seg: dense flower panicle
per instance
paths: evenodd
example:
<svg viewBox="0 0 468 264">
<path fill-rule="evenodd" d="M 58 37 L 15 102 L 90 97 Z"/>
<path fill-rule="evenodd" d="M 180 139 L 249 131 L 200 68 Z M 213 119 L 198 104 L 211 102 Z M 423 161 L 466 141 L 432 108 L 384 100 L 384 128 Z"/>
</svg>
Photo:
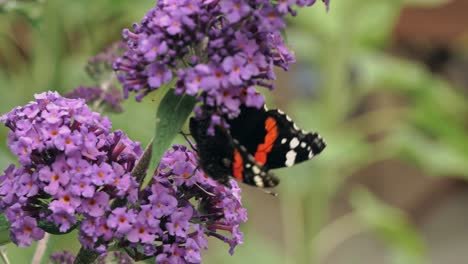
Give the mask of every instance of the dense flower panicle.
<svg viewBox="0 0 468 264">
<path fill-rule="evenodd" d="M 105 264 L 109 263 L 118 264 L 133 264 L 134 262 L 131 258 L 130 256 L 129 256 L 125 253 L 117 251 L 115 251 L 113 252 L 107 253 L 100 256 L 97 260 L 97 264 Z"/>
<path fill-rule="evenodd" d="M 101 99 L 100 98 L 102 94 L 102 90 L 98 87 L 91 87 L 79 86 L 74 89 L 70 92 L 66 94 L 65 95 L 66 98 L 79 99 L 79 98 L 83 99 L 88 103 L 92 102 L 96 100 Z"/>
<path fill-rule="evenodd" d="M 82 222 L 83 226 L 80 231 L 80 241 L 89 247 L 93 247 L 96 241 L 106 241 L 117 240 L 121 247 L 133 249 L 136 253 L 134 257 L 138 259 L 155 256 L 157 263 L 201 263 L 200 249 L 207 248 L 207 236 L 214 236 L 229 244 L 231 254 L 237 244 L 242 243 L 242 234 L 239 229 L 240 223 L 247 220 L 246 210 L 242 207 L 240 199 L 240 190 L 235 181 L 231 181 L 232 189 L 218 183 L 204 174 L 197 166 L 197 158 L 195 154 L 184 146 L 175 145 L 172 150 L 166 152 L 152 181 L 140 194 L 139 205 L 131 204 L 114 208 L 108 216 L 89 217 Z"/>
<path fill-rule="evenodd" d="M 78 99 L 80 98 L 85 100 L 87 104 L 95 106 L 98 108 L 103 107 L 107 110 L 119 113 L 123 111 L 121 104 L 123 100 L 123 97 L 119 89 L 115 87 L 110 87 L 106 90 L 99 87 L 92 87 L 80 86 L 65 95 L 65 97 Z"/>
<path fill-rule="evenodd" d="M 88 87 L 86 86 L 81 86 L 77 87 L 73 90 L 64 96 L 68 98 L 80 98 L 85 99 L 86 103 L 92 106 L 95 111 L 101 112 L 106 111 L 119 113 L 123 111 L 121 104 L 124 98 L 121 90 L 116 87 L 116 78 L 112 66 L 114 61 L 126 51 L 126 44 L 123 42 L 116 42 L 111 45 L 101 52 L 89 59 L 86 69 L 88 75 L 96 81 L 97 85 Z"/>
<path fill-rule="evenodd" d="M 11 164 L 0 177 L 0 212 L 5 214 L 11 225 L 11 239 L 20 246 L 29 246 L 33 240 L 41 239 L 45 233 L 40 227 L 54 225 L 59 233 L 67 232 L 81 220 L 91 217 L 104 217 L 110 210 L 111 200 L 126 199 L 132 202 L 136 202 L 138 185 L 136 181 L 130 174 L 136 161 L 143 154 L 139 143 L 133 142 L 121 131 L 110 132 L 111 124 L 109 120 L 90 110 L 83 100 L 62 98 L 56 91 L 35 95 L 36 100 L 24 106 L 16 108 L 4 115 L 0 119 L 11 130 L 8 135 L 8 144 L 11 150 L 18 158 L 21 166 L 16 168 Z"/>
<path fill-rule="evenodd" d="M 137 92 L 136 100 L 141 100 L 144 96 L 175 78 L 177 92 L 195 96 L 202 93 L 207 96 L 200 97 L 206 104 L 219 107 L 219 114 L 226 114 L 230 117 L 237 116 L 240 104 L 259 107 L 263 104 L 264 98 L 255 91 L 254 86 L 262 86 L 272 90 L 271 80 L 275 79 L 273 65 L 286 69 L 295 59 L 291 51 L 287 48 L 281 35 L 281 31 L 285 26 L 285 14 L 296 14 L 292 7 L 313 5 L 316 0 L 286 0 L 280 1 L 254 0 L 177 0 L 158 1 L 155 7 L 149 11 L 139 24 L 135 24 L 132 31 L 126 29 L 122 34 L 128 45 L 128 51 L 113 64 L 123 85 L 125 97 L 131 92 Z M 329 1 L 323 0 L 327 5 Z"/>
<path fill-rule="evenodd" d="M 111 44 L 104 50 L 93 57 L 89 59 L 86 68 L 88 75 L 99 82 L 109 79 L 109 75 L 113 76 L 113 64 L 116 59 L 124 53 L 127 49 L 125 42 L 120 41 Z"/>
<path fill-rule="evenodd" d="M 246 210 L 241 205 L 240 190 L 235 181 L 230 182 L 231 187 L 227 187 L 206 176 L 198 167 L 196 154 L 184 146 L 176 145 L 164 155 L 151 183 L 139 193 L 139 185 L 131 172 L 142 152 L 139 144 L 129 140 L 122 131 L 110 132 L 111 125 L 110 121 L 91 111 L 82 99 L 67 99 L 54 92 L 36 95 L 36 100 L 24 106 L 15 108 L 0 119 L 11 130 L 8 136 L 9 147 L 19 160 L 20 168 L 10 165 L 0 177 L 0 213 L 4 213 L 11 224 L 10 230 L 12 241 L 21 246 L 27 246 L 43 237 L 45 232 L 64 233 L 79 227 L 79 240 L 84 247 L 104 254 L 110 245 L 126 249 L 134 260 L 156 257 L 156 263 L 201 263 L 200 249 L 207 248 L 207 236 L 214 236 L 229 244 L 231 255 L 236 245 L 243 243 L 239 225 L 247 220 Z M 63 255 L 64 263 L 70 259 L 68 255 Z"/>
<path fill-rule="evenodd" d="M 73 264 L 75 258 L 74 254 L 68 251 L 63 251 L 63 252 L 51 254 L 49 261 L 50 264 Z"/>
<path fill-rule="evenodd" d="M 242 242 L 242 234 L 239 230 L 240 223 L 247 220 L 246 211 L 240 202 L 240 190 L 235 181 L 231 182 L 231 188 L 222 185 L 207 176 L 197 167 L 197 155 L 183 146 L 176 145 L 164 155 L 150 185 L 138 193 L 139 187 L 135 178 L 130 173 L 142 152 L 139 144 L 130 140 L 120 131 L 110 132 L 111 125 L 108 120 L 91 111 L 81 99 L 67 99 L 53 92 L 36 95 L 36 101 L 14 109 L 0 118 L 3 123 L 11 129 L 8 138 L 9 147 L 19 159 L 21 166 L 17 168 L 13 165 L 9 166 L 0 177 L 0 213 L 4 213 L 11 224 L 11 240 L 21 246 L 27 246 L 44 236 L 44 232 L 63 233 L 79 227 L 79 241 L 83 246 L 103 254 L 110 245 L 126 249 L 134 259 L 142 259 L 154 256 L 161 263 L 201 263 L 200 250 L 207 247 L 207 236 L 214 236 L 229 244 L 231 254 L 236 245 Z"/>
</svg>

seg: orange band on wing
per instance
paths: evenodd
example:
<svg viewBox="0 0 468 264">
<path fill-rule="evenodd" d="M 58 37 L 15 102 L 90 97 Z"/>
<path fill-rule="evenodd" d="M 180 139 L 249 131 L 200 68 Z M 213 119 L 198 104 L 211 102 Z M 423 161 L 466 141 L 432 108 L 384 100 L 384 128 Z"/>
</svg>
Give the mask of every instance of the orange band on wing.
<svg viewBox="0 0 468 264">
<path fill-rule="evenodd" d="M 238 179 L 241 180 L 243 180 L 243 168 L 244 168 L 243 164 L 243 160 L 241 155 L 237 149 L 235 149 L 234 152 L 234 162 L 232 167 L 233 171 L 233 176 Z"/>
<path fill-rule="evenodd" d="M 266 135 L 265 136 L 264 143 L 260 144 L 257 148 L 257 150 L 255 154 L 255 159 L 258 164 L 263 165 L 266 163 L 268 153 L 272 150 L 274 143 L 278 137 L 278 132 L 277 123 L 275 119 L 271 117 L 270 117 L 266 119 L 265 124 Z"/>
</svg>

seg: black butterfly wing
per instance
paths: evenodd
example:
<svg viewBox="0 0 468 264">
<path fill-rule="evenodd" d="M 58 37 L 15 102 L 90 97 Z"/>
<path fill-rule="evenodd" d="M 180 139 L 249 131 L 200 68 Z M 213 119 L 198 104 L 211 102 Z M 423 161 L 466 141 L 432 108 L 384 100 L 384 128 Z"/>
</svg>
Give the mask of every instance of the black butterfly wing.
<svg viewBox="0 0 468 264">
<path fill-rule="evenodd" d="M 316 133 L 309 133 L 299 129 L 291 119 L 291 118 L 278 109 L 268 111 L 264 108 L 259 109 L 246 107 L 241 109 L 241 114 L 235 119 L 229 121 L 231 135 L 253 155 L 256 162 L 267 169 L 272 169 L 291 166 L 309 159 L 318 154 L 324 149 L 326 145 L 323 139 Z"/>
<path fill-rule="evenodd" d="M 210 118 L 208 116 L 198 120 L 192 117 L 189 126 L 191 135 L 195 139 L 197 152 L 200 166 L 207 175 L 221 183 L 227 185 L 232 172 L 232 164 L 234 150 L 234 146 L 230 137 L 227 133 L 219 128 L 215 128 L 215 135 L 210 135 L 207 133 L 210 122 Z"/>
<path fill-rule="evenodd" d="M 266 161 L 265 166 L 271 169 L 294 166 L 293 165 L 310 159 L 322 152 L 326 146 L 325 142 L 318 133 L 312 132 L 307 132 L 298 128 L 291 118 L 279 110 L 276 109 L 267 111 L 267 117 L 265 122 L 268 132 L 266 138 L 268 138 L 268 134 L 270 134 L 270 139 L 264 141 L 272 143 L 271 149 L 266 154 Z M 256 157 L 261 156 L 257 153 L 262 149 L 257 149 Z"/>
<path fill-rule="evenodd" d="M 267 117 L 267 114 L 264 108 L 258 109 L 251 107 L 242 107 L 239 115 L 236 119 L 228 120 L 229 125 L 230 125 L 229 129 L 232 136 L 234 138 L 243 146 L 247 149 L 248 152 L 254 155 L 260 142 L 263 142 L 266 134 L 265 125 L 265 121 Z"/>
<path fill-rule="evenodd" d="M 252 185 L 257 187 L 266 188 L 274 187 L 279 184 L 279 180 L 276 176 L 269 172 L 267 168 L 257 163 L 254 158 L 247 150 L 243 145 L 240 145 L 238 141 L 234 139 L 233 141 L 235 145 L 233 167 L 233 176 L 247 184 Z"/>
</svg>

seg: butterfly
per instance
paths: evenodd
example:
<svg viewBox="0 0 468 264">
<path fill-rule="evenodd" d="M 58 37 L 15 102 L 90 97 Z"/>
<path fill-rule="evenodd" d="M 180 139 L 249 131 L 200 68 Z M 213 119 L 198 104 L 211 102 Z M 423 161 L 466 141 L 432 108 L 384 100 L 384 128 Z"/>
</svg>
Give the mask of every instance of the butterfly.
<svg viewBox="0 0 468 264">
<path fill-rule="evenodd" d="M 279 179 L 268 170 L 286 167 L 308 160 L 322 152 L 326 144 L 319 134 L 307 132 L 298 128 L 291 118 L 278 109 L 269 110 L 265 108 L 242 107 L 239 116 L 228 121 L 229 129 L 217 125 L 214 130 L 214 135 L 210 135 L 207 131 L 211 121 L 211 116 L 214 110 L 204 106 L 201 118 L 190 118 L 190 132 L 196 143 L 200 165 L 207 175 L 222 183 L 226 184 L 231 176 L 247 184 L 259 187 L 274 187 L 279 183 Z"/>
</svg>

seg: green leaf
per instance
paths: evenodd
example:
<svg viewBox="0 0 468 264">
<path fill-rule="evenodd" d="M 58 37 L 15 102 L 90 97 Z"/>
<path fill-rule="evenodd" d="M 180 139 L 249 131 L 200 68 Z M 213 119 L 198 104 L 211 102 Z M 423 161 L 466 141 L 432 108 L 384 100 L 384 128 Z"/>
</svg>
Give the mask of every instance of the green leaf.
<svg viewBox="0 0 468 264">
<path fill-rule="evenodd" d="M 1 214 L 0 217 L 0 246 L 6 244 L 10 242 L 9 231 L 9 227 L 10 227 L 9 223 L 6 219 L 4 214 Z"/>
<path fill-rule="evenodd" d="M 82 247 L 79 251 L 74 262 L 74 264 L 85 264 L 94 263 L 94 261 L 98 258 L 100 254 L 94 251 L 89 249 L 85 249 Z"/>
<path fill-rule="evenodd" d="M 156 122 L 155 131 L 152 147 L 152 154 L 149 172 L 146 177 L 141 187 L 144 188 L 151 178 L 153 174 L 154 170 L 156 170 L 163 155 L 179 132 L 194 108 L 196 101 L 195 97 L 183 95 L 176 95 L 173 89 L 170 89 L 161 101 L 157 110 L 155 122 Z"/>
<path fill-rule="evenodd" d="M 439 176 L 451 176 L 455 175 L 460 177 L 467 178 L 468 176 L 468 168 L 466 165 L 467 155 L 458 148 L 449 143 L 444 140 L 438 140 L 428 137 L 421 132 L 408 126 L 402 126 L 388 138 L 384 148 L 391 152 L 394 152 L 393 155 L 401 159 L 406 160 L 419 167 L 430 175 Z M 465 146 L 464 142 L 460 140 L 460 145 Z"/>
<path fill-rule="evenodd" d="M 137 181 L 141 184 L 144 179 L 151 161 L 153 140 L 152 139 L 145 149 L 142 156 L 132 171 L 132 176 L 136 177 Z"/>
<path fill-rule="evenodd" d="M 61 232 L 57 226 L 57 225 L 51 222 L 49 222 L 45 220 L 40 220 L 38 224 L 38 228 L 39 227 L 46 232 L 55 235 L 62 235 L 67 234 L 73 231 L 80 223 L 78 222 L 75 224 L 71 226 L 69 230 L 65 232 Z"/>
<path fill-rule="evenodd" d="M 355 214 L 362 222 L 370 227 L 375 233 L 379 237 L 390 247 L 392 254 L 392 263 L 399 264 L 411 264 L 428 263 L 425 254 L 425 246 L 422 239 L 414 228 L 409 222 L 405 214 L 401 211 L 386 204 L 378 199 L 365 189 L 359 188 L 352 193 L 351 202 L 355 210 Z"/>
</svg>

